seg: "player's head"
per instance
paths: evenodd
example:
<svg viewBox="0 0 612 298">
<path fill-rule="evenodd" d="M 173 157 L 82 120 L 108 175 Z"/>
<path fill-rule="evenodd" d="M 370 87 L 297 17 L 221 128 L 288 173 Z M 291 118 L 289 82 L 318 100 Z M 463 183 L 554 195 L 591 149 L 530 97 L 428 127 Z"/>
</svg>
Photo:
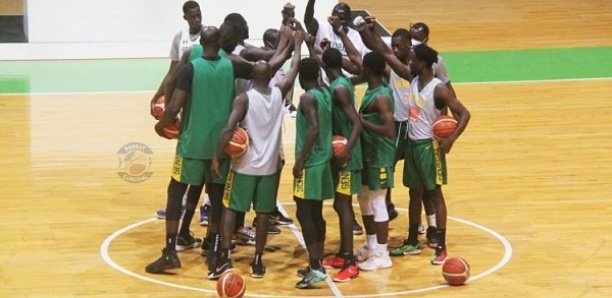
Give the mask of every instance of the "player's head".
<svg viewBox="0 0 612 298">
<path fill-rule="evenodd" d="M 320 66 L 317 60 L 313 58 L 305 58 L 300 61 L 298 66 L 299 78 L 300 83 L 303 89 L 305 89 L 305 84 L 310 82 L 310 83 L 318 81 Z"/>
<path fill-rule="evenodd" d="M 183 12 L 183 17 L 188 23 L 191 32 L 196 32 L 201 30 L 202 26 L 202 16 L 199 4 L 194 1 L 188 1 L 184 3 L 182 8 Z"/>
<path fill-rule="evenodd" d="M 410 53 L 411 43 L 411 35 L 409 31 L 405 29 L 401 28 L 393 32 L 391 43 L 392 49 L 396 57 L 400 60 L 407 59 Z"/>
<path fill-rule="evenodd" d="M 240 30 L 239 25 L 233 22 L 227 21 L 221 25 L 220 29 L 220 44 L 222 49 L 227 53 L 232 53 L 236 47 L 240 40 Z"/>
<path fill-rule="evenodd" d="M 219 50 L 220 46 L 220 30 L 217 28 L 213 26 L 206 26 L 201 29 L 200 43 L 205 49 L 209 49 L 215 52 Z"/>
<path fill-rule="evenodd" d="M 433 49 L 426 44 L 421 44 L 412 48 L 411 53 L 411 57 L 409 65 L 412 71 L 419 73 L 425 69 L 431 69 L 433 64 L 438 61 L 438 53 Z"/>
<path fill-rule="evenodd" d="M 345 27 L 349 25 L 351 20 L 351 9 L 349 5 L 345 3 L 341 2 L 337 4 L 333 8 L 332 12 L 332 16 L 337 16 L 339 17 L 341 21 L 343 26 Z"/>
<path fill-rule="evenodd" d="M 237 13 L 230 13 L 225 17 L 224 21 L 230 21 L 235 23 L 239 25 L 240 31 L 240 35 L 241 39 L 248 39 L 249 37 L 249 28 L 247 22 L 243 16 L 241 14 Z"/>
<path fill-rule="evenodd" d="M 421 22 L 417 22 L 417 23 L 412 24 L 410 28 L 410 32 L 412 36 L 412 46 L 416 46 L 423 43 L 427 43 L 429 36 L 429 29 L 427 25 L 425 23 Z"/>
<path fill-rule="evenodd" d="M 363 61 L 362 70 L 362 74 L 364 78 L 368 78 L 372 76 L 376 77 L 380 77 L 384 75 L 386 64 L 384 57 L 380 53 L 374 52 L 370 52 L 364 56 Z"/>
<path fill-rule="evenodd" d="M 278 44 L 279 35 L 279 31 L 278 29 L 270 28 L 265 31 L 263 35 L 263 41 L 266 48 L 272 49 L 276 49 Z"/>
<path fill-rule="evenodd" d="M 283 10 L 281 11 L 282 17 L 282 22 L 283 24 L 287 24 L 287 22 L 290 18 L 291 19 L 295 18 L 295 5 L 291 4 L 293 3 L 288 2 L 283 6 Z"/>
<path fill-rule="evenodd" d="M 323 65 L 324 69 L 328 70 L 329 69 L 333 69 L 340 70 L 342 67 L 342 56 L 339 50 L 338 50 L 334 48 L 329 48 L 323 53 L 322 57 Z"/>
<path fill-rule="evenodd" d="M 271 78 L 271 68 L 269 64 L 265 61 L 261 60 L 256 62 L 253 66 L 253 80 L 259 82 L 263 83 L 263 85 L 268 85 Z"/>
</svg>

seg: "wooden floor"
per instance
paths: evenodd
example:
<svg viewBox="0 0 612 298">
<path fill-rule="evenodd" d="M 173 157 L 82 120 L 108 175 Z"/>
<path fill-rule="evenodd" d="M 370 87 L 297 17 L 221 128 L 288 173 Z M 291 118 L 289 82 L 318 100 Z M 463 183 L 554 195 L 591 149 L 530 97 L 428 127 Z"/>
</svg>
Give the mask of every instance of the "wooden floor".
<svg viewBox="0 0 612 298">
<path fill-rule="evenodd" d="M 466 257 L 476 279 L 463 287 L 444 288 L 439 267 L 428 264 L 432 251 L 426 247 L 422 255 L 394 258 L 393 269 L 364 274 L 349 284 L 333 284 L 343 296 L 380 297 L 417 296 L 440 297 L 612 297 L 612 203 L 612 117 L 612 79 L 593 80 L 455 85 L 456 92 L 473 114 L 469 127 L 448 156 L 449 184 L 444 189 L 449 212 L 448 242 L 450 255 Z M 144 273 L 144 265 L 158 257 L 163 243 L 164 222 L 151 219 L 155 210 L 165 205 L 165 194 L 175 142 L 158 138 L 153 131 L 154 120 L 145 112 L 150 93 L 110 94 L 0 95 L 0 176 L 2 220 L 0 224 L 0 297 L 170 297 L 213 296 L 215 283 L 206 281 L 203 261 L 196 250 L 180 253 L 183 268 L 178 275 L 154 276 Z M 414 19 L 432 21 L 432 41 L 446 49 L 474 50 L 497 47 L 501 39 L 485 30 L 512 27 L 507 18 L 523 23 L 505 48 L 523 48 L 532 46 L 521 42 L 542 41 L 533 47 L 611 45 L 610 32 L 599 27 L 611 13 L 610 1 L 541 1 L 533 5 L 526 1 L 464 1 L 465 14 L 443 8 L 440 0 L 428 7 L 415 8 Z M 335 296 L 326 283 L 314 290 L 297 291 L 295 271 L 306 264 L 306 254 L 289 227 L 282 227 L 281 235 L 270 236 L 265 259 L 268 269 L 266 277 L 258 281 L 248 276 L 253 247 L 240 247 L 234 256 L 236 269 L 244 275 L 250 296 Z M 124 181 L 117 174 L 127 170 L 118 151 L 129 142 L 140 142 L 151 148 L 150 179 L 138 184 Z M 290 198 L 294 120 L 287 118 L 284 140 L 288 161 L 282 180 L 279 199 L 292 218 L 296 210 Z M 396 1 L 403 15 L 380 8 L 366 7 L 392 28 L 413 12 Z M 329 206 L 325 211 L 328 228 L 327 253 L 338 250 L 337 219 Z M 402 211 L 400 217 L 391 223 L 390 245 L 398 245 L 406 234 L 406 211 Z M 407 206 L 407 190 L 398 184 L 393 197 L 398 206 Z M 482 34 L 454 36 L 449 28 L 471 27 Z M 545 14 L 555 25 L 545 32 L 537 13 Z M 556 26 L 579 17 L 583 18 L 579 28 Z M 206 230 L 193 224 L 194 233 L 201 236 Z M 535 37 L 524 31 L 528 26 L 536 29 Z M 356 236 L 355 246 L 363 244 L 364 236 Z M 483 16 L 481 8 L 498 13 Z M 461 7 L 450 0 L 444 7 Z M 511 250 L 503 245 L 507 239 Z M 510 260 L 502 265 L 505 255 Z"/>
</svg>

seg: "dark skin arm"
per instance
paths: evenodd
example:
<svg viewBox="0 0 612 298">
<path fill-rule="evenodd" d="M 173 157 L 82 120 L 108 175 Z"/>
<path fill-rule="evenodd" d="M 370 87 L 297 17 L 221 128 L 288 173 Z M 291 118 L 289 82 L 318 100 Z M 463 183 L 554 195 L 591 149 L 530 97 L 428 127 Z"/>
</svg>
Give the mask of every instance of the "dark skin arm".
<svg viewBox="0 0 612 298">
<path fill-rule="evenodd" d="M 362 127 L 360 119 L 355 108 L 350 99 L 350 91 L 344 86 L 337 86 L 333 91 L 333 97 L 334 103 L 338 106 L 340 106 L 347 116 L 352 126 L 351 134 L 350 134 L 346 148 L 341 154 L 335 157 L 335 161 L 337 166 L 341 166 L 351 159 L 351 153 L 355 145 L 359 139 Z"/>
<path fill-rule="evenodd" d="M 368 25 L 373 23 L 369 23 L 360 33 L 365 44 L 374 51 L 378 52 L 383 56 L 390 67 L 401 77 L 407 80 L 411 81 L 413 78 L 409 67 L 397 58 L 393 52 L 384 42 L 378 33 L 373 29 L 375 28 Z M 366 22 L 372 22 L 370 19 L 366 18 Z"/>
<path fill-rule="evenodd" d="M 172 73 L 174 73 L 177 68 L 178 62 L 179 61 L 171 61 L 170 66 L 168 70 L 156 92 L 150 102 L 150 112 L 153 117 L 157 119 L 157 118 L 154 112 L 154 106 L 157 99 L 163 95 L 164 96 L 166 83 Z"/>
<path fill-rule="evenodd" d="M 368 108 L 367 112 L 371 113 L 374 112 L 378 112 L 381 116 L 383 123 L 381 124 L 376 124 L 366 121 L 363 116 L 364 115 L 360 115 L 360 119 L 364 129 L 371 131 L 377 134 L 392 138 L 395 137 L 395 124 L 393 116 L 393 112 L 391 104 L 391 100 L 388 96 L 384 94 L 380 94 L 372 104 L 372 106 Z"/>
<path fill-rule="evenodd" d="M 353 74 L 359 74 L 361 70 L 362 60 L 361 54 L 356 48 L 352 42 L 349 38 L 346 31 L 343 30 L 340 18 L 337 16 L 332 16 L 328 18 L 329 23 L 331 24 L 335 34 L 340 36 L 345 48 L 349 58 L 348 60 L 343 58 L 342 63 L 342 67 L 347 71 Z"/>
<path fill-rule="evenodd" d="M 230 114 L 228 121 L 222 130 L 220 135 L 220 139 L 211 163 L 211 172 L 214 178 L 223 178 L 219 171 L 219 159 L 222 155 L 225 148 L 231 139 L 234 131 L 238 125 L 244 117 L 246 113 L 248 105 L 248 99 L 247 94 L 243 93 L 235 98 L 233 105 L 232 111 Z"/>
<path fill-rule="evenodd" d="M 301 56 L 301 45 L 304 40 L 304 32 L 300 30 L 295 32 L 294 41 L 294 48 L 295 48 L 292 60 L 291 68 L 289 70 L 285 75 L 281 81 L 276 84 L 280 88 L 283 98 L 284 98 L 289 90 L 291 90 L 298 73 L 298 68 Z"/>
<path fill-rule="evenodd" d="M 315 36 L 318 30 L 319 25 L 317 21 L 314 17 L 314 10 L 315 0 L 309 0 L 306 7 L 304 17 L 304 23 L 306 27 L 308 33 Z"/>
<path fill-rule="evenodd" d="M 241 51 L 240 56 L 249 61 L 253 61 L 253 62 L 261 60 L 269 61 L 274 55 L 276 52 L 276 50 L 268 50 L 255 47 L 249 47 Z"/>
<path fill-rule="evenodd" d="M 449 108 L 457 121 L 457 127 L 454 131 L 448 138 L 438 139 L 440 143 L 439 150 L 444 153 L 449 153 L 454 143 L 463 132 L 467 125 L 471 116 L 470 113 L 464 105 L 458 100 L 453 92 L 444 84 L 438 84 L 434 91 L 434 97 L 436 108 L 441 109 L 447 107 Z"/>
<path fill-rule="evenodd" d="M 170 103 L 166 105 L 165 110 L 164 116 L 155 124 L 155 130 L 158 135 L 162 137 L 167 138 L 164 133 L 164 128 L 172 121 L 176 118 L 176 116 L 182 108 L 187 100 L 188 95 L 189 93 L 183 90 L 175 89 L 172 95 Z"/>
<path fill-rule="evenodd" d="M 305 93 L 300 98 L 299 106 L 305 115 L 306 119 L 307 132 L 302 150 L 296 158 L 294 167 L 293 168 L 293 175 L 295 179 L 300 179 L 302 176 L 302 171 L 304 167 L 304 163 L 310 152 L 314 146 L 319 134 L 318 117 L 318 105 L 315 97 L 311 94 Z"/>
<path fill-rule="evenodd" d="M 185 51 L 176 65 L 175 70 L 172 72 L 167 74 L 164 83 L 164 93 L 166 100 L 165 104 L 168 105 L 172 99 L 172 95 L 174 91 L 176 86 L 177 76 L 177 70 L 181 68 L 184 65 L 190 62 L 189 57 L 193 49 L 189 49 Z"/>
</svg>

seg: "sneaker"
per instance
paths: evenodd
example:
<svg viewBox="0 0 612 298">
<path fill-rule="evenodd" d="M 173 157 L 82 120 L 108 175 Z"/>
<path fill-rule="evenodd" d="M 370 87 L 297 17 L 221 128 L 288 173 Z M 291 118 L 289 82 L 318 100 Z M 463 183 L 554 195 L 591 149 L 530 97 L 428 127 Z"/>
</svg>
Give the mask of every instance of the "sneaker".
<svg viewBox="0 0 612 298">
<path fill-rule="evenodd" d="M 270 221 L 278 225 L 288 225 L 293 224 L 293 220 L 291 218 L 287 217 L 281 212 L 278 210 L 276 210 L 276 211 L 272 213 L 270 217 Z"/>
<path fill-rule="evenodd" d="M 358 249 L 355 254 L 355 258 L 358 262 L 362 262 L 367 260 L 369 257 L 370 251 L 367 245 L 364 245 Z"/>
<path fill-rule="evenodd" d="M 404 240 L 403 245 L 399 247 L 392 249 L 390 253 L 391 256 L 395 256 L 414 255 L 418 255 L 421 253 L 421 249 L 419 247 L 418 243 L 414 245 L 408 243 L 408 240 Z"/>
<path fill-rule="evenodd" d="M 298 269 L 297 272 L 297 276 L 301 278 L 302 278 L 308 275 L 309 270 L 310 272 L 310 267 L 308 266 L 302 269 Z"/>
<path fill-rule="evenodd" d="M 199 222 L 200 226 L 207 226 L 208 224 L 210 211 L 210 207 L 209 205 L 205 205 L 200 207 L 200 220 Z"/>
<path fill-rule="evenodd" d="M 322 264 L 324 268 L 329 269 L 336 268 L 334 269 L 339 269 L 343 267 L 344 265 L 344 258 L 343 258 L 339 256 L 335 256 L 323 260 Z"/>
<path fill-rule="evenodd" d="M 176 252 L 168 252 L 165 247 L 162 251 L 162 256 L 158 259 L 152 263 L 146 266 L 145 270 L 149 273 L 162 273 L 167 270 L 181 268 L 181 264 Z"/>
<path fill-rule="evenodd" d="M 228 272 L 232 272 L 233 270 L 231 259 L 227 259 L 226 261 L 220 264 L 218 264 L 214 270 L 208 273 L 207 279 L 210 280 L 215 280 L 217 279 L 224 274 Z"/>
<path fill-rule="evenodd" d="M 391 221 L 397 218 L 399 214 L 398 214 L 397 210 L 393 207 L 391 207 L 388 211 L 389 221 Z"/>
<path fill-rule="evenodd" d="M 358 221 L 354 221 L 353 226 L 353 235 L 362 235 L 363 233 L 363 228 L 356 222 Z"/>
<path fill-rule="evenodd" d="M 296 287 L 300 289 L 310 288 L 316 283 L 323 281 L 327 278 L 327 274 L 322 270 L 312 269 L 310 269 L 307 274 L 302 280 L 297 283 L 296 282 Z"/>
<path fill-rule="evenodd" d="M 335 282 L 348 282 L 355 278 L 359 275 L 359 270 L 357 265 L 355 264 L 351 264 L 333 276 L 332 279 Z"/>
<path fill-rule="evenodd" d="M 250 227 L 240 227 L 234 234 L 235 239 L 232 241 L 236 244 L 241 245 L 255 245 L 256 237 L 255 239 L 256 234 L 254 229 Z"/>
<path fill-rule="evenodd" d="M 385 251 L 384 253 L 380 252 L 371 254 L 369 258 L 364 262 L 358 265 L 359 269 L 366 271 L 374 271 L 378 269 L 384 269 L 392 267 L 392 262 L 390 258 L 388 253 Z"/>
<path fill-rule="evenodd" d="M 436 237 L 436 233 L 437 231 L 436 227 L 431 227 L 431 226 L 427 228 L 426 235 L 427 242 L 429 247 L 434 248 L 436 248 L 438 244 L 439 241 L 438 240 Z"/>
<path fill-rule="evenodd" d="M 435 250 L 435 254 L 433 256 L 431 260 L 431 264 L 434 265 L 441 265 L 445 262 L 447 257 L 447 253 L 446 248 L 441 246 L 437 246 Z"/>
<path fill-rule="evenodd" d="M 262 262 L 256 263 L 255 262 L 251 264 L 252 271 L 251 276 L 251 277 L 256 278 L 263 278 L 266 272 L 266 268 L 263 264 Z"/>
<path fill-rule="evenodd" d="M 418 234 L 421 235 L 425 234 L 425 229 L 422 223 L 419 223 L 418 228 Z"/>
<path fill-rule="evenodd" d="M 159 219 L 165 219 L 166 217 L 166 209 L 160 209 L 155 212 L 155 216 Z M 185 211 L 185 210 L 183 207 L 181 210 L 181 219 L 183 218 Z"/>
<path fill-rule="evenodd" d="M 193 248 L 201 247 L 202 245 L 202 240 L 193 236 L 191 233 L 190 235 L 184 236 L 180 236 L 180 234 L 177 238 L 176 247 L 176 251 L 178 252 Z"/>
</svg>

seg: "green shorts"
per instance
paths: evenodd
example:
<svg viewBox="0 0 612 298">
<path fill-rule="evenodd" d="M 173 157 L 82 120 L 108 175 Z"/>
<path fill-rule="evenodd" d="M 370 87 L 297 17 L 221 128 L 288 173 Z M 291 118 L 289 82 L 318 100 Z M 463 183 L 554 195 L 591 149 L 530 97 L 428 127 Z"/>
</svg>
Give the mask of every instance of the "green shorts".
<svg viewBox="0 0 612 298">
<path fill-rule="evenodd" d="M 396 131 L 395 144 L 395 154 L 394 163 L 396 164 L 399 160 L 403 160 L 405 157 L 405 153 L 408 142 L 408 121 L 403 122 L 395 122 Z"/>
<path fill-rule="evenodd" d="M 231 210 L 245 212 L 249 211 L 252 203 L 256 212 L 270 213 L 274 211 L 276 206 L 276 195 L 279 181 L 278 177 L 280 172 L 271 175 L 263 176 L 256 176 L 243 174 L 230 171 L 227 180 L 223 197 L 223 205 Z"/>
<path fill-rule="evenodd" d="M 182 183 L 192 185 L 202 185 L 202 183 L 207 183 L 224 184 L 230 167 L 230 161 L 225 159 L 219 160 L 220 164 L 220 173 L 223 178 L 219 179 L 214 178 L 210 172 L 210 168 L 212 160 L 193 159 L 185 158 L 177 153 L 174 159 L 171 176 L 175 180 Z"/>
<path fill-rule="evenodd" d="M 334 198 L 334 187 L 330 163 L 329 162 L 322 164 L 302 169 L 302 178 L 298 179 L 294 179 L 293 193 L 294 197 L 302 199 L 316 200 L 320 201 Z"/>
<path fill-rule="evenodd" d="M 410 188 L 415 188 L 424 187 L 428 190 L 433 190 L 438 185 L 443 185 L 447 183 L 447 171 L 446 167 L 445 154 L 440 153 L 437 140 L 428 139 L 426 140 L 410 141 L 406 153 L 403 175 L 403 181 L 404 185 Z"/>
<path fill-rule="evenodd" d="M 355 170 L 353 171 L 332 171 L 334 185 L 336 193 L 344 195 L 351 196 L 359 193 L 361 189 L 362 176 L 361 175 L 361 170 Z"/>
<path fill-rule="evenodd" d="M 365 167 L 364 166 L 362 180 L 362 185 L 368 186 L 370 190 L 391 189 L 394 187 L 394 171 L 392 167 L 373 168 Z"/>
</svg>

